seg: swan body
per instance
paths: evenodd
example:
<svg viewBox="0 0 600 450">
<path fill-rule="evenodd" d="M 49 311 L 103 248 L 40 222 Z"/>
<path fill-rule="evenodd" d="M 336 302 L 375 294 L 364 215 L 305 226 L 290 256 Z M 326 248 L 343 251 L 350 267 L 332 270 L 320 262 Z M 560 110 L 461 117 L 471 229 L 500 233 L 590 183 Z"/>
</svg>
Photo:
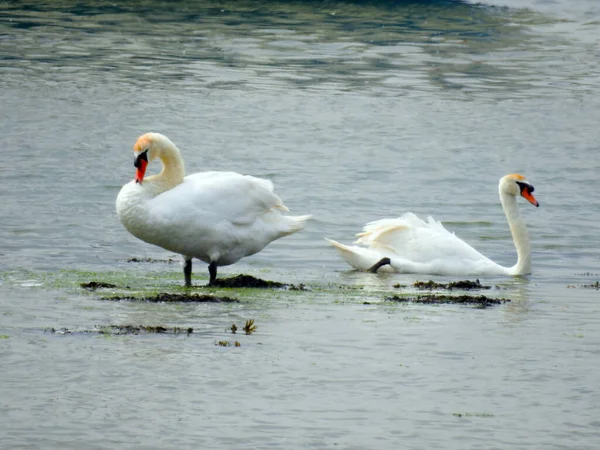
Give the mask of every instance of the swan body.
<svg viewBox="0 0 600 450">
<path fill-rule="evenodd" d="M 184 271 L 186 285 L 191 285 L 191 259 L 196 258 L 209 264 L 210 284 L 216 280 L 216 267 L 233 264 L 243 257 L 257 253 L 274 240 L 301 230 L 310 216 L 288 216 L 283 214 L 287 209 L 280 198 L 274 193 L 274 187 L 271 181 L 232 172 L 204 172 L 185 176 L 184 164 L 179 150 L 167 137 L 158 133 L 147 133 L 139 138 L 134 147 L 134 164 L 137 168 L 136 178 L 122 188 L 117 198 L 116 207 L 120 221 L 131 234 L 142 240 L 183 256 L 185 262 Z M 147 165 L 155 158 L 161 159 L 164 168 L 160 174 L 144 178 Z"/>
<path fill-rule="evenodd" d="M 351 247 L 326 238 L 348 264 L 358 270 L 378 270 L 389 272 L 429 274 L 452 276 L 468 276 L 523 275 L 531 273 L 531 255 L 530 242 L 525 223 L 520 215 L 516 199 L 518 195 L 522 196 L 535 206 L 540 206 L 533 196 L 534 187 L 521 175 L 511 174 L 502 178 L 499 183 L 500 199 L 510 227 L 518 257 L 517 263 L 511 267 L 501 266 L 483 255 L 454 234 L 446 230 L 441 223 L 429 217 L 425 221 L 411 213 L 392 219 L 383 219 L 368 223 L 358 235 L 359 239 Z"/>
</svg>

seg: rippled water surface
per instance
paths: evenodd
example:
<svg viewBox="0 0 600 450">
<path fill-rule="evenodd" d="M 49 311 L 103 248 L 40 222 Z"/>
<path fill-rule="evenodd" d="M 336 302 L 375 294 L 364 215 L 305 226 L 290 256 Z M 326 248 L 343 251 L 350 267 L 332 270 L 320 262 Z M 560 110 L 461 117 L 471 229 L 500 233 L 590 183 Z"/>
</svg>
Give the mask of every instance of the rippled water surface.
<svg viewBox="0 0 600 450">
<path fill-rule="evenodd" d="M 0 196 L 0 447 L 59 449 L 167 448 L 512 449 L 596 449 L 600 447 L 600 291 L 583 287 L 600 281 L 600 124 L 600 5 L 596 1 L 490 0 L 483 3 L 433 1 L 318 2 L 0 1 Z M 167 134 L 182 150 L 189 173 L 206 170 L 233 170 L 271 179 L 291 212 L 315 216 L 304 231 L 273 243 L 262 252 L 218 272 L 223 276 L 241 273 L 309 286 L 307 291 L 239 290 L 224 293 L 241 300 L 234 304 L 164 304 L 101 301 L 102 293 L 81 290 L 79 283 L 95 280 L 159 292 L 179 291 L 184 278 L 176 256 L 132 238 L 120 225 L 113 206 L 120 187 L 133 177 L 131 145 L 146 130 Z M 534 182 L 540 209 L 520 203 L 532 237 L 534 274 L 521 278 L 481 278 L 482 283 L 496 287 L 488 295 L 512 299 L 510 303 L 487 309 L 453 306 L 396 305 L 383 299 L 417 280 L 451 280 L 423 275 L 377 275 L 352 272 L 322 240 L 326 236 L 348 243 L 367 221 L 409 212 L 430 215 L 503 266 L 515 264 L 516 255 L 497 195 L 497 179 L 515 171 Z M 83 332 L 98 326 L 131 324 L 194 328 L 194 334 L 97 335 Z M 254 318 L 257 332 L 232 335 L 228 327 Z M 208 279 L 204 263 L 194 265 L 195 281 L 201 285 Z M 156 263 L 127 263 L 132 257 L 159 259 Z M 240 346 L 221 347 L 217 342 L 238 340 Z"/>
</svg>

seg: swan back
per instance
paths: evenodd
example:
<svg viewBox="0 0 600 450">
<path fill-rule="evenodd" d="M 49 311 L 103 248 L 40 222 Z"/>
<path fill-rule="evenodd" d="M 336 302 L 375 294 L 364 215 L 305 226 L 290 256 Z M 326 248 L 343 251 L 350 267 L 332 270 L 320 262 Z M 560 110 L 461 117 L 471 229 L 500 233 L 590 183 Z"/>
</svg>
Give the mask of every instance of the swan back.
<svg viewBox="0 0 600 450">
<path fill-rule="evenodd" d="M 461 259 L 478 260 L 488 260 L 486 257 L 452 233 L 448 232 L 441 223 L 429 217 L 425 221 L 411 213 L 407 213 L 397 219 L 384 219 L 372 222 L 365 226 L 356 243 L 364 245 L 370 248 L 390 252 L 403 259 L 417 263 L 424 263 L 436 260 L 456 261 Z"/>
</svg>

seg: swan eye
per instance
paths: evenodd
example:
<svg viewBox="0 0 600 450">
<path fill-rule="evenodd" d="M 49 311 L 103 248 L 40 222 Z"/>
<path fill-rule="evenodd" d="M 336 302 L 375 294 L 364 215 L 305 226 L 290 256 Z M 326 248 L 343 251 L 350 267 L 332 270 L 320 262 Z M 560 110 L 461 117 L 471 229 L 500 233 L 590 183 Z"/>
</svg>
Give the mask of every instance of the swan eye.
<svg viewBox="0 0 600 450">
<path fill-rule="evenodd" d="M 517 185 L 519 186 L 521 194 L 524 190 L 525 190 L 529 192 L 529 193 L 533 193 L 535 189 L 534 186 L 531 185 L 527 183 L 519 182 L 521 181 L 516 181 Z"/>
<path fill-rule="evenodd" d="M 148 160 L 148 156 L 147 155 L 148 149 L 146 149 L 136 157 L 134 159 L 134 167 L 139 168 L 141 164 L 140 161 L 144 160 L 147 164 Z"/>
</svg>

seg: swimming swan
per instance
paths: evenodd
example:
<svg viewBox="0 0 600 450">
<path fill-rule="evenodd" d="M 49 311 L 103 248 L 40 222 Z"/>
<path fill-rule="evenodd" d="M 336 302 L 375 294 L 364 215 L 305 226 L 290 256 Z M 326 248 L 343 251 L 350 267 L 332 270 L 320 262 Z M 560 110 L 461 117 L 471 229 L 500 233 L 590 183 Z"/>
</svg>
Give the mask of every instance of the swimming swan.
<svg viewBox="0 0 600 450">
<path fill-rule="evenodd" d="M 523 275 L 531 273 L 531 254 L 530 241 L 526 226 L 519 212 L 516 197 L 520 195 L 538 208 L 539 204 L 532 194 L 535 188 L 521 175 L 510 173 L 499 180 L 499 196 L 510 227 L 518 257 L 516 265 L 509 267 L 504 267 L 487 258 L 465 242 L 446 230 L 441 223 L 430 217 L 425 222 L 412 213 L 408 213 L 396 219 L 382 219 L 366 224 L 356 243 L 366 247 L 344 245 L 330 239 L 326 239 L 339 253 L 346 262 L 356 269 L 375 272 L 379 269 L 389 272 L 429 274 L 452 276 L 477 275 Z"/>
<path fill-rule="evenodd" d="M 134 152 L 135 179 L 123 186 L 116 200 L 116 208 L 120 221 L 131 234 L 142 240 L 183 256 L 185 285 L 191 287 L 192 258 L 197 258 L 209 264 L 210 286 L 216 279 L 217 267 L 233 264 L 243 257 L 257 253 L 274 240 L 301 230 L 310 216 L 286 216 L 281 213 L 289 210 L 273 191 L 274 187 L 271 181 L 231 172 L 203 172 L 185 176 L 184 162 L 178 149 L 168 137 L 158 133 L 148 133 L 139 137 L 133 148 Z M 147 165 L 157 158 L 161 160 L 163 167 L 160 174 L 144 178 Z"/>
</svg>

